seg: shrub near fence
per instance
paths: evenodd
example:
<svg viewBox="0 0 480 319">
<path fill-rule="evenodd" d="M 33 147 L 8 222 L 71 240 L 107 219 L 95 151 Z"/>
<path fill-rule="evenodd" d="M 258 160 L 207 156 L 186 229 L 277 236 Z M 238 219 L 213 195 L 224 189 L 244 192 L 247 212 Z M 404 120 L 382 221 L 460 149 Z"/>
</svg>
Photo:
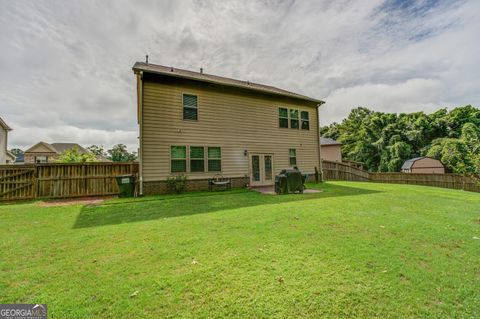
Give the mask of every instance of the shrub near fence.
<svg viewBox="0 0 480 319">
<path fill-rule="evenodd" d="M 43 198 L 60 198 L 94 196 L 105 196 L 118 194 L 118 188 L 115 177 L 119 175 L 134 174 L 138 174 L 138 163 L 103 163 L 59 163 L 16 165 L 4 165 L 0 166 L 0 200 L 13 200 Z"/>
<path fill-rule="evenodd" d="M 426 174 L 412 173 L 390 172 L 376 172 L 374 173 L 361 170 L 346 163 L 323 161 L 322 165 L 324 177 L 327 180 L 365 181 L 384 183 L 411 184 L 457 189 L 475 192 L 480 192 L 480 177 L 476 176 L 465 176 L 457 174 Z"/>
</svg>

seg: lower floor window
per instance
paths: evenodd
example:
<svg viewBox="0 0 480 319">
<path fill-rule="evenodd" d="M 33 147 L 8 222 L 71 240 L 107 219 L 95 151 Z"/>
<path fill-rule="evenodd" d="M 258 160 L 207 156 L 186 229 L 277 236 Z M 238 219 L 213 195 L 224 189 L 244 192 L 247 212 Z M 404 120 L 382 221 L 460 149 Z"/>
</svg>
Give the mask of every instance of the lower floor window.
<svg viewBox="0 0 480 319">
<path fill-rule="evenodd" d="M 205 168 L 205 162 L 204 158 L 205 156 L 204 151 L 204 147 L 202 146 L 190 146 L 190 171 L 193 172 L 204 172 Z"/>
<path fill-rule="evenodd" d="M 217 172 L 221 171 L 221 148 L 219 147 L 208 147 L 208 171 L 211 172 Z"/>
<path fill-rule="evenodd" d="M 171 166 L 171 173 L 183 173 L 190 172 L 192 173 L 201 172 L 221 172 L 221 147 L 189 146 L 171 146 L 170 156 Z M 207 163 L 207 166 L 204 164 Z"/>
<path fill-rule="evenodd" d="M 296 150 L 297 149 L 289 149 L 289 162 L 290 166 L 294 166 L 297 165 Z"/>
<path fill-rule="evenodd" d="M 187 171 L 186 152 L 186 146 L 171 146 L 171 172 L 185 172 Z"/>
</svg>

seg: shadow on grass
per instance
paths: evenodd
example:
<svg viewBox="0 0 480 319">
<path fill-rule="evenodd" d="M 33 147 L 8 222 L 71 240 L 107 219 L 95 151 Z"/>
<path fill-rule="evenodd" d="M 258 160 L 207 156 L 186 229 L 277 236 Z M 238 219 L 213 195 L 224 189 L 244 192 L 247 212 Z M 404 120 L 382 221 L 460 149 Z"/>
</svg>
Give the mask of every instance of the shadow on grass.
<svg viewBox="0 0 480 319">
<path fill-rule="evenodd" d="M 276 196 L 262 194 L 252 191 L 245 190 L 213 193 L 194 193 L 179 195 L 154 196 L 136 199 L 131 199 L 97 205 L 87 205 L 82 208 L 72 228 L 84 228 L 135 222 L 164 218 L 177 217 L 233 209 L 263 205 L 267 205 L 332 197 L 345 196 L 366 195 L 380 192 L 373 190 L 329 184 L 312 185 L 312 187 L 323 191 L 319 193 L 309 194 L 295 194 Z"/>
</svg>

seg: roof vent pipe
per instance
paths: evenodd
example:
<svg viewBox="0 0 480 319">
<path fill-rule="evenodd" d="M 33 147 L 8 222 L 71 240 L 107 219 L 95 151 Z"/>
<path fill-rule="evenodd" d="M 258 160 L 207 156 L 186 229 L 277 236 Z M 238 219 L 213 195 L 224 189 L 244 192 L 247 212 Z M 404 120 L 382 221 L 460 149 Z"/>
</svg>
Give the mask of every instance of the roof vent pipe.
<svg viewBox="0 0 480 319">
<path fill-rule="evenodd" d="M 200 73 L 203 74 L 203 68 L 200 68 Z"/>
<path fill-rule="evenodd" d="M 148 66 L 149 61 L 148 63 L 148 55 L 146 55 L 146 63 Z"/>
</svg>

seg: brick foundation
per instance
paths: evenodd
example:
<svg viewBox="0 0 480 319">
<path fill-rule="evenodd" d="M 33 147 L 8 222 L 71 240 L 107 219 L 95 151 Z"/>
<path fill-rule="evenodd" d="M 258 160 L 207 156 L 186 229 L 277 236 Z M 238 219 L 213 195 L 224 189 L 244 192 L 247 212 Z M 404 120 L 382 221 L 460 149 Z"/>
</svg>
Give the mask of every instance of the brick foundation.
<svg viewBox="0 0 480 319">
<path fill-rule="evenodd" d="M 166 181 L 152 181 L 148 182 L 143 182 L 143 194 L 146 195 L 165 194 L 171 192 L 167 187 Z M 201 179 L 197 180 L 186 180 L 186 191 L 203 191 L 208 190 L 208 179 Z M 237 178 L 231 178 L 232 188 L 244 188 L 249 182 L 249 177 L 239 177 Z"/>
</svg>

